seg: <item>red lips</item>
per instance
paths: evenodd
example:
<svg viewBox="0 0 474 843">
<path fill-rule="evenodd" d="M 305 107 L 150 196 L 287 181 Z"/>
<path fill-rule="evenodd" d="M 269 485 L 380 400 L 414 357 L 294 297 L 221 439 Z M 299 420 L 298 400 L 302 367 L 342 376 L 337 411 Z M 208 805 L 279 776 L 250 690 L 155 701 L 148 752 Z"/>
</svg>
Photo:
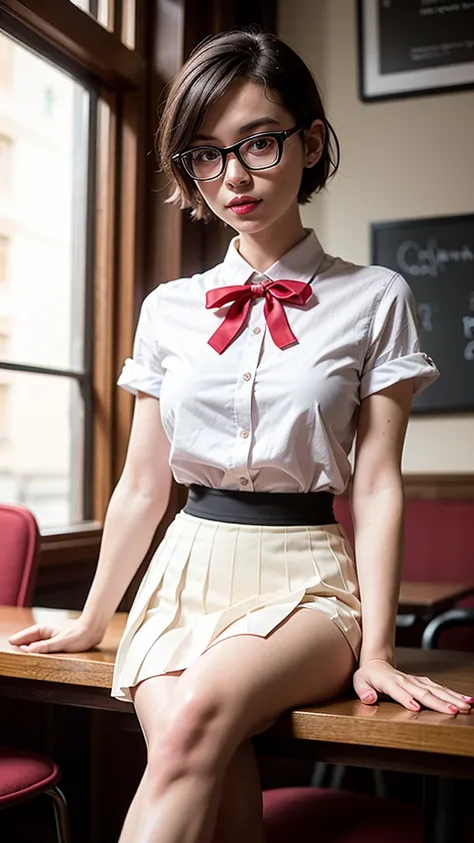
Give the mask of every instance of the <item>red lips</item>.
<svg viewBox="0 0 474 843">
<path fill-rule="evenodd" d="M 234 198 L 228 203 L 227 207 L 231 207 L 235 205 L 243 205 L 252 203 L 256 203 L 260 201 L 254 197 L 246 195 L 241 195 L 243 196 L 238 196 Z"/>
<path fill-rule="evenodd" d="M 235 197 L 226 207 L 238 214 L 245 214 L 250 212 L 255 209 L 262 200 L 257 199 L 251 196 L 242 195 L 244 196 Z"/>
</svg>

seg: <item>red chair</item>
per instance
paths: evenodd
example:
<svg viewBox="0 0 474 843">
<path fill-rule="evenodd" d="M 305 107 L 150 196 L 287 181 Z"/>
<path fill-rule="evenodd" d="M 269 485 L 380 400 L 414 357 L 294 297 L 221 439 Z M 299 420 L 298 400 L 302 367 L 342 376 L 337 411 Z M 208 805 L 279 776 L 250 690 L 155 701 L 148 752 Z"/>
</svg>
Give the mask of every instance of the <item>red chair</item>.
<svg viewBox="0 0 474 843">
<path fill-rule="evenodd" d="M 309 787 L 296 787 L 268 790 L 263 792 L 264 822 L 268 843 L 342 843 L 423 843 L 423 824 L 421 807 L 407 803 L 401 803 L 385 798 L 356 793 Z"/>
<path fill-rule="evenodd" d="M 20 506 L 0 505 L 0 605 L 30 606 L 35 585 L 39 552 L 39 530 L 34 516 L 26 509 Z M 68 813 L 65 798 L 58 786 L 61 772 L 55 762 L 48 758 L 31 752 L 7 747 L 0 747 L 0 808 L 8 807 L 40 794 L 48 795 L 53 801 L 58 843 L 69 843 L 70 839 Z"/>
<path fill-rule="evenodd" d="M 0 604 L 14 606 L 30 606 L 35 583 L 39 554 L 39 533 L 36 521 L 31 512 L 24 507 L 0 504 Z"/>
</svg>

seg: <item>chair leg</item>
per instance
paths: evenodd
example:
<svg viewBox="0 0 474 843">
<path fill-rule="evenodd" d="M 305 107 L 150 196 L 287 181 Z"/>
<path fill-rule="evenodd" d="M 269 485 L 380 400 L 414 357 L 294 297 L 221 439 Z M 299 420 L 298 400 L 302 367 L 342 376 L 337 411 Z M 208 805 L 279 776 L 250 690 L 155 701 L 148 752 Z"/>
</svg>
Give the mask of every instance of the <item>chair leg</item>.
<svg viewBox="0 0 474 843">
<path fill-rule="evenodd" d="M 56 828 L 58 843 L 71 843 L 70 829 L 68 812 L 66 800 L 62 792 L 58 786 L 45 792 L 53 800 Z"/>
<path fill-rule="evenodd" d="M 457 797 L 459 785 L 455 780 L 439 777 L 424 775 L 423 780 L 424 833 L 424 843 L 450 843 L 461 840 L 463 817 Z"/>
<path fill-rule="evenodd" d="M 319 788 L 324 787 L 326 783 L 326 779 L 329 769 L 329 764 L 325 762 L 316 762 L 313 767 L 313 769 L 310 781 L 310 786 Z"/>
<path fill-rule="evenodd" d="M 347 771 L 347 767 L 345 765 L 337 764 L 332 767 L 329 787 L 332 789 L 338 790 L 343 788 L 344 780 L 346 776 Z"/>
</svg>

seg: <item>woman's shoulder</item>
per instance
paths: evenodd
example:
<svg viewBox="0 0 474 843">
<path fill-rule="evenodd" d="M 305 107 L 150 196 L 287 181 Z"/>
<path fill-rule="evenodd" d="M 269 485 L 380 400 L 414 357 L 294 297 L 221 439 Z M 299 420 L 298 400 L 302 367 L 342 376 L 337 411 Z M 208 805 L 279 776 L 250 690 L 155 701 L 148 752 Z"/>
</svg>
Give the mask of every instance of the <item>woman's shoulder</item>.
<svg viewBox="0 0 474 843">
<path fill-rule="evenodd" d="M 381 287 L 387 287 L 392 283 L 395 278 L 402 278 L 399 274 L 390 268 L 373 264 L 358 264 L 342 257 L 326 254 L 325 270 L 331 275 L 338 275 L 350 282 L 359 283 L 367 283 L 374 284 Z"/>
<path fill-rule="evenodd" d="M 197 297 L 202 298 L 203 291 L 206 291 L 219 282 L 219 265 L 201 273 L 197 273 L 191 276 L 185 276 L 163 282 L 153 289 L 147 296 L 145 300 L 149 307 L 157 307 L 162 306 L 166 303 L 173 303 L 177 301 L 183 304 L 188 300 L 193 300 Z"/>
<path fill-rule="evenodd" d="M 390 268 L 373 264 L 365 265 L 356 263 L 343 258 L 326 255 L 325 275 L 334 281 L 337 277 L 346 294 L 367 296 L 374 302 L 380 301 L 385 295 L 390 293 L 395 296 L 408 297 L 412 295 L 410 286 L 399 273 Z"/>
</svg>

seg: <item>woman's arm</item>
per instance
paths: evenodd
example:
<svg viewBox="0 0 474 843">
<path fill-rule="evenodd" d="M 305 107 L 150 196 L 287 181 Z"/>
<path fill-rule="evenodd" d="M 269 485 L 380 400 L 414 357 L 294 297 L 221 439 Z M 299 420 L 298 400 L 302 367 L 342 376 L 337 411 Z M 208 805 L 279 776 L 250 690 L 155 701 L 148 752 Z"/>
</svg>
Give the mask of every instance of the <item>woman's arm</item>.
<svg viewBox="0 0 474 843">
<path fill-rule="evenodd" d="M 362 644 L 359 667 L 354 676 L 354 688 L 363 703 L 372 704 L 377 701 L 379 692 L 386 694 L 412 711 L 418 711 L 422 705 L 446 714 L 469 713 L 473 699 L 432 682 L 429 678 L 407 675 L 394 667 L 396 618 L 403 553 L 404 498 L 401 471 L 401 458 L 412 398 L 413 385 L 411 379 L 393 385 L 364 399 L 360 408 L 357 436 L 355 465 L 351 501 L 355 533 L 355 547 L 362 611 Z"/>
<path fill-rule="evenodd" d="M 24 647 L 31 652 L 46 652 L 83 650 L 101 641 L 107 625 L 144 557 L 150 544 L 157 526 L 165 514 L 168 505 L 172 478 L 169 462 L 169 444 L 161 423 L 159 401 L 155 398 L 139 392 L 136 400 L 132 426 L 124 469 L 108 505 L 97 569 L 81 617 L 62 630 L 38 625 L 22 631 L 11 638 L 11 643 Z"/>
<path fill-rule="evenodd" d="M 351 505 L 355 535 L 355 549 L 361 598 L 363 626 L 363 637 L 360 664 L 372 658 L 382 658 L 393 663 L 396 614 L 400 584 L 403 544 L 404 496 L 401 469 L 401 458 L 412 398 L 412 383 L 409 379 L 364 399 L 360 407 L 356 446 L 355 465 L 351 498 Z"/>
<path fill-rule="evenodd" d="M 172 476 L 169 464 L 169 443 L 161 423 L 159 400 L 139 392 L 136 399 L 132 426 L 124 469 L 110 500 L 107 510 L 97 570 L 82 613 L 82 620 L 93 629 L 97 628 L 103 633 L 147 551 L 157 526 L 165 514 L 169 500 Z"/>
</svg>

